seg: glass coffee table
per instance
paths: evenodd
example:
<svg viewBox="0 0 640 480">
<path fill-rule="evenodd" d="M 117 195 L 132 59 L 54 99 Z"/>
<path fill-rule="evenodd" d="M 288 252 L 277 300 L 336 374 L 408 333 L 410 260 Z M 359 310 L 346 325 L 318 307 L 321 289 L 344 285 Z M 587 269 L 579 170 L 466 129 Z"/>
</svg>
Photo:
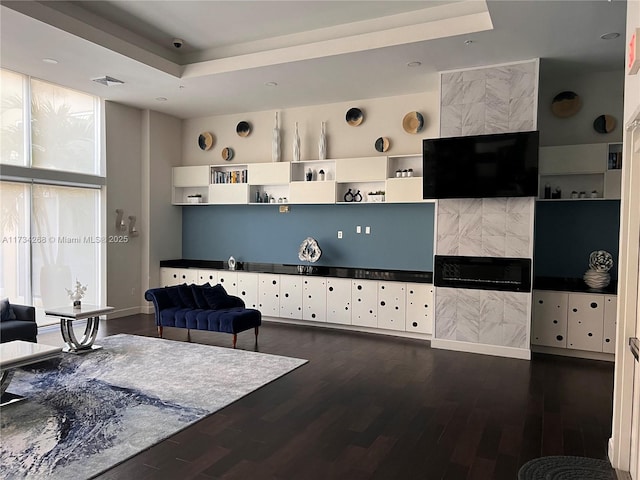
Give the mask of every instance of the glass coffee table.
<svg viewBox="0 0 640 480">
<path fill-rule="evenodd" d="M 84 353 L 92 350 L 96 350 L 103 347 L 94 344 L 98 331 L 100 315 L 104 314 L 114 309 L 114 307 L 83 304 L 79 307 L 68 306 L 45 309 L 45 315 L 53 317 L 58 317 L 60 320 L 61 333 L 66 345 L 63 349 L 64 352 L 73 353 Z M 87 319 L 85 330 L 82 338 L 78 340 L 73 329 L 73 321 Z"/>
<path fill-rule="evenodd" d="M 57 347 L 18 340 L 0 344 L 0 406 L 4 406 L 24 399 L 24 397 L 6 392 L 14 373 L 14 369 L 47 360 L 55 357 L 60 354 L 62 347 Z"/>
</svg>

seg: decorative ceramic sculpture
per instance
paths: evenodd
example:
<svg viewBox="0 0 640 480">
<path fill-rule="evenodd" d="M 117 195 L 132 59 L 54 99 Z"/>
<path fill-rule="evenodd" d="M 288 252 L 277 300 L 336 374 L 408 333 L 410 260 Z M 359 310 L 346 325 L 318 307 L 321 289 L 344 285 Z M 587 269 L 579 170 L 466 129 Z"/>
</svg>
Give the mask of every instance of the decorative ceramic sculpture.
<svg viewBox="0 0 640 480">
<path fill-rule="evenodd" d="M 300 246 L 298 256 L 301 261 L 307 261 L 311 263 L 317 262 L 321 256 L 322 252 L 316 240 L 311 237 L 307 237 Z"/>
<path fill-rule="evenodd" d="M 275 123 L 273 131 L 272 142 L 272 162 L 280 162 L 280 133 L 278 123 L 278 114 L 276 111 L 275 116 Z"/>
<path fill-rule="evenodd" d="M 295 122 L 295 126 L 293 142 L 293 161 L 295 162 L 299 162 L 300 160 L 300 139 L 298 129 L 298 124 L 299 123 Z"/>
<path fill-rule="evenodd" d="M 613 257 L 608 251 L 601 250 L 591 252 L 589 259 L 589 268 L 584 274 L 583 279 L 588 286 L 594 289 L 602 289 L 609 285 L 610 281 L 610 276 L 609 271 L 613 265 Z"/>
<path fill-rule="evenodd" d="M 325 160 L 326 158 L 326 139 L 325 126 L 325 122 L 321 122 L 321 128 L 319 140 L 318 144 L 319 156 L 319 160 Z"/>
</svg>

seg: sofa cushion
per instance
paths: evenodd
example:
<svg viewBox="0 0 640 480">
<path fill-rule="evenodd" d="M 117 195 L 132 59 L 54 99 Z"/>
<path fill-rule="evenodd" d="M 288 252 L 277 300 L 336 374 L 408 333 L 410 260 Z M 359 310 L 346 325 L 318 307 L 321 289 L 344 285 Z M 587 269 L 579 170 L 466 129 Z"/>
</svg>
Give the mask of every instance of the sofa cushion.
<svg viewBox="0 0 640 480">
<path fill-rule="evenodd" d="M 7 297 L 0 300 L 0 321 L 4 321 L 15 320 L 16 318 L 15 314 Z"/>
<path fill-rule="evenodd" d="M 1 342 L 4 343 L 16 340 L 21 340 L 35 343 L 37 340 L 37 322 L 17 320 L 7 320 L 2 322 L 0 338 Z"/>
<path fill-rule="evenodd" d="M 235 334 L 261 325 L 261 314 L 258 310 L 236 307 L 214 311 L 210 311 L 207 316 L 208 325 L 206 330 Z"/>
<path fill-rule="evenodd" d="M 191 285 L 193 295 L 197 308 L 202 309 L 208 309 L 209 307 L 208 303 L 204 295 L 204 289 L 212 288 L 208 282 L 203 285 Z"/>
<path fill-rule="evenodd" d="M 180 285 L 174 285 L 176 286 L 165 287 L 164 290 L 170 300 L 171 304 L 175 307 L 183 307 L 184 305 L 182 301 L 180 296 L 179 289 Z"/>
<path fill-rule="evenodd" d="M 223 286 L 218 284 L 210 288 L 202 290 L 206 300 L 208 304 L 208 308 L 214 310 L 227 308 L 230 306 L 231 302 L 230 298 Z"/>
<path fill-rule="evenodd" d="M 183 305 L 187 308 L 197 308 L 197 306 L 193 294 L 191 287 L 185 284 L 178 286 L 179 295 Z"/>
</svg>

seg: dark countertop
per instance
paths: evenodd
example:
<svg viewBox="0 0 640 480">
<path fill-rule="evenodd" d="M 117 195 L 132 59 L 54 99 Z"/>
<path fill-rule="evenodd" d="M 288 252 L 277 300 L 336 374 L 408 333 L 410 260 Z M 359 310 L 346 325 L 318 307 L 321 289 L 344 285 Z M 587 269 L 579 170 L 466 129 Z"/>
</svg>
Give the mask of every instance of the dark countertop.
<svg viewBox="0 0 640 480">
<path fill-rule="evenodd" d="M 608 286 L 602 289 L 593 289 L 587 286 L 582 278 L 545 277 L 535 277 L 533 289 L 536 290 L 546 290 L 563 291 L 589 293 L 596 293 L 612 295 L 617 295 L 617 281 L 613 279 Z"/>
<path fill-rule="evenodd" d="M 236 271 L 263 273 L 287 274 L 292 275 L 301 274 L 314 276 L 359 279 L 380 280 L 422 283 L 433 283 L 433 273 L 424 271 L 387 270 L 322 266 L 277 264 L 248 262 L 237 262 Z M 165 260 L 160 262 L 160 267 L 228 270 L 226 261 L 178 259 L 174 260 Z"/>
</svg>

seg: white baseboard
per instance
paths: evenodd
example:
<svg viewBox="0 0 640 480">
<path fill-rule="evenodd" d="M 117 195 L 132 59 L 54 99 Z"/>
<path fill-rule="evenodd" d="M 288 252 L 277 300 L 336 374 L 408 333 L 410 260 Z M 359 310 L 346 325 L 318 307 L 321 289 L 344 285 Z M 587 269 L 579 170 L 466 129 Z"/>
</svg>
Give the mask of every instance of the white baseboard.
<svg viewBox="0 0 640 480">
<path fill-rule="evenodd" d="M 578 350 L 563 348 L 542 346 L 538 345 L 531 345 L 531 351 L 535 353 L 539 353 L 569 357 L 603 361 L 614 362 L 615 360 L 615 355 L 607 353 Z"/>
<path fill-rule="evenodd" d="M 380 335 L 393 336 L 404 338 L 409 338 L 421 340 L 429 340 L 433 337 L 428 334 L 421 334 L 412 332 L 396 331 L 376 328 L 356 326 L 350 325 L 302 320 L 292 319 L 286 319 L 278 317 L 269 317 L 263 316 L 262 319 L 268 322 L 307 326 L 333 329 L 376 334 Z"/>
<path fill-rule="evenodd" d="M 136 307 L 132 307 L 121 309 L 113 310 L 107 314 L 107 320 L 112 319 L 139 314 L 139 313 L 143 313 L 143 307 L 138 306 Z"/>
<path fill-rule="evenodd" d="M 479 344 L 452 340 L 438 339 L 433 338 L 431 341 L 432 348 L 436 348 L 470 353 L 474 353 L 526 360 L 531 360 L 531 351 L 528 349 L 524 349 L 511 347 L 490 345 L 486 344 Z"/>
</svg>

